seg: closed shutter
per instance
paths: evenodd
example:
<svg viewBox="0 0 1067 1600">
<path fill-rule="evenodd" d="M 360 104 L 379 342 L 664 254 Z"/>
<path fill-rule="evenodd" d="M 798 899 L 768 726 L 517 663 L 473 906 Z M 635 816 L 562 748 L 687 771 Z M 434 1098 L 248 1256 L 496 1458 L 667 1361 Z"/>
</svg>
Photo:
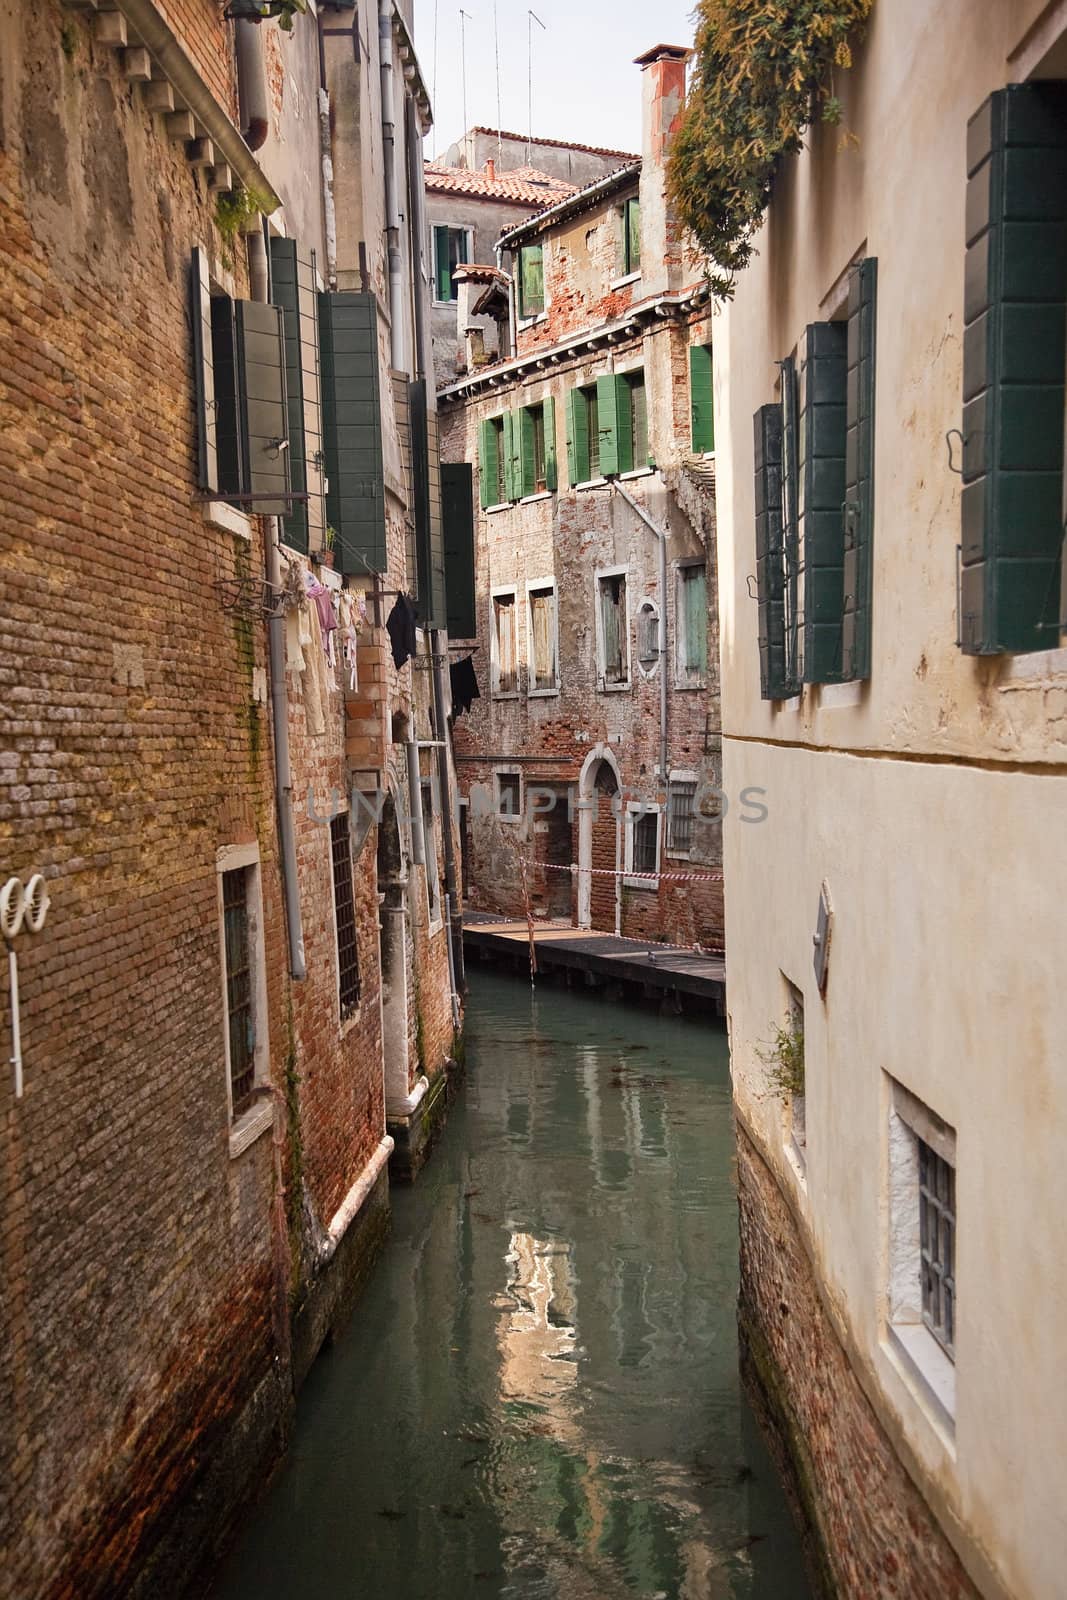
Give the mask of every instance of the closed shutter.
<svg viewBox="0 0 1067 1600">
<path fill-rule="evenodd" d="M 335 562 L 341 572 L 353 574 L 385 573 L 387 564 L 377 312 L 374 295 L 348 291 L 319 295 L 323 436 L 328 484 L 326 516 L 336 531 Z"/>
<path fill-rule="evenodd" d="M 799 500 L 798 505 L 802 555 L 798 615 L 802 645 L 802 677 L 805 682 L 828 682 L 840 680 L 843 591 L 843 543 L 842 506 L 845 498 L 846 362 L 847 329 L 844 324 L 823 322 L 811 325 L 805 330 L 800 376 L 798 463 Z"/>
<path fill-rule="evenodd" d="M 682 664 L 687 676 L 703 676 L 707 666 L 707 596 L 705 567 L 701 565 L 681 568 L 683 613 L 684 660 Z"/>
<path fill-rule="evenodd" d="M 197 245 L 192 252 L 191 275 L 191 301 L 194 359 L 194 383 L 197 415 L 198 487 L 206 491 L 217 491 L 219 487 L 218 453 L 216 438 L 216 414 L 212 341 L 212 314 L 209 269 L 206 251 Z"/>
<path fill-rule="evenodd" d="M 544 308 L 543 246 L 539 244 L 520 248 L 520 315 L 524 318 L 539 314 Z"/>
<path fill-rule="evenodd" d="M 589 479 L 589 462 L 588 415 L 585 397 L 578 388 L 569 391 L 566 397 L 566 439 L 569 483 L 572 487 Z"/>
<path fill-rule="evenodd" d="M 218 488 L 224 496 L 236 498 L 244 494 L 247 482 L 243 451 L 238 378 L 236 302 L 230 296 L 212 296 L 210 303 L 212 363 L 215 410 L 215 438 L 217 457 Z"/>
<path fill-rule="evenodd" d="M 418 380 L 409 386 L 416 553 L 419 622 L 426 628 L 445 628 L 447 621 L 445 558 L 442 519 L 438 427 L 437 411 L 429 408 L 426 381 Z"/>
<path fill-rule="evenodd" d="M 782 588 L 784 639 L 784 674 L 781 681 L 784 698 L 796 693 L 800 687 L 799 593 L 800 555 L 798 456 L 799 429 L 798 406 L 798 382 L 795 357 L 791 356 L 781 362 L 781 464 L 782 540 L 781 563 L 784 569 Z"/>
<path fill-rule="evenodd" d="M 272 299 L 283 309 L 285 326 L 286 382 L 290 429 L 290 470 L 294 494 L 308 493 L 308 503 L 295 503 L 283 523 L 284 542 L 301 552 L 321 548 L 324 519 L 321 469 L 315 464 L 321 448 L 318 306 L 315 251 L 301 249 L 294 239 L 271 237 Z"/>
<path fill-rule="evenodd" d="M 786 693 L 782 543 L 782 449 L 783 415 L 781 405 L 769 404 L 757 410 L 754 416 L 755 510 L 755 537 L 761 698 L 781 699 Z"/>
<path fill-rule="evenodd" d="M 440 302 L 450 302 L 452 298 L 450 252 L 450 229 L 446 226 L 434 226 L 435 288 L 436 299 Z"/>
<path fill-rule="evenodd" d="M 992 95 L 968 124 L 963 386 L 963 474 L 959 637 L 964 653 L 1029 652 L 1058 644 L 1061 559 L 1065 349 L 1065 296 L 1067 292 L 1067 84 L 1047 82 L 1011 86 Z"/>
<path fill-rule="evenodd" d="M 691 443 L 693 452 L 698 454 L 714 451 L 713 378 L 712 348 L 708 346 L 690 346 Z"/>
<path fill-rule="evenodd" d="M 441 463 L 441 497 L 446 577 L 447 627 L 451 638 L 469 639 L 477 634 L 476 611 L 474 525 L 473 506 L 473 469 L 469 463 Z"/>
<path fill-rule="evenodd" d="M 842 675 L 847 680 L 865 679 L 870 676 L 872 583 L 876 293 L 877 263 L 872 257 L 860 263 L 850 276 L 848 309 L 847 368 L 846 492 L 843 533 L 844 551 L 843 582 Z"/>
<path fill-rule="evenodd" d="M 278 306 L 239 299 L 236 303 L 238 374 L 242 444 L 247 471 L 247 498 L 252 510 L 260 515 L 283 516 L 289 511 L 290 478 L 283 314 Z"/>
<path fill-rule="evenodd" d="M 607 373 L 596 380 L 597 422 L 599 441 L 599 475 L 605 477 L 617 475 L 620 470 L 629 470 L 620 466 L 620 438 L 625 436 L 624 424 L 627 419 L 627 400 L 623 380 Z M 629 442 L 623 448 L 624 457 Z"/>
<path fill-rule="evenodd" d="M 554 398 L 550 396 L 543 401 L 545 469 L 546 491 L 555 492 L 558 486 L 558 469 L 557 464 Z"/>
</svg>

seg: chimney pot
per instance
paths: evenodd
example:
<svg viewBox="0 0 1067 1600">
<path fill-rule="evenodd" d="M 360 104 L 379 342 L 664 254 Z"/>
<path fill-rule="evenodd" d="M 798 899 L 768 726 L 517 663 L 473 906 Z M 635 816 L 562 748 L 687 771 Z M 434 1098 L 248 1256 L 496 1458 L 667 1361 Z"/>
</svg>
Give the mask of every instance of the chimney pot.
<svg viewBox="0 0 1067 1600">
<path fill-rule="evenodd" d="M 486 160 L 485 169 L 487 175 L 490 181 L 495 181 L 495 161 L 492 157 Z"/>
</svg>

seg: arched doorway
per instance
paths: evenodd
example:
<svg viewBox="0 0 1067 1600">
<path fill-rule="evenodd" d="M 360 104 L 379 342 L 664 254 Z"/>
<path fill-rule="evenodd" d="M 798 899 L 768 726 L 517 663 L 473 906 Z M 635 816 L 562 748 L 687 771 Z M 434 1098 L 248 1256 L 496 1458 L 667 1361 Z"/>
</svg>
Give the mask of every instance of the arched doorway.
<svg viewBox="0 0 1067 1600">
<path fill-rule="evenodd" d="M 618 869 L 620 862 L 621 779 L 614 756 L 606 746 L 597 745 L 583 765 L 579 786 L 578 925 L 610 933 L 618 930 L 620 905 Z"/>
</svg>

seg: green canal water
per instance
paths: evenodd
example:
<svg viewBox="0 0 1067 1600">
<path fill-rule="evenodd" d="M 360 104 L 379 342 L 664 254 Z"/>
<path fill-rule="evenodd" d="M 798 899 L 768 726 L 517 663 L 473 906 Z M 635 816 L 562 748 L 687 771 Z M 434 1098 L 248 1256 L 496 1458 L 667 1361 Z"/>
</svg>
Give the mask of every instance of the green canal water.
<svg viewBox="0 0 1067 1600">
<path fill-rule="evenodd" d="M 723 1032 L 706 1022 L 671 1020 L 546 988 L 534 996 L 521 980 L 476 972 L 468 1009 L 468 1078 L 437 1149 L 415 1188 L 394 1192 L 393 1234 L 346 1335 L 320 1358 L 301 1394 L 292 1451 L 217 1579 L 211 1600 L 628 1600 L 809 1600 L 798 1543 L 779 1482 L 738 1383 L 735 1319 L 737 1243 L 727 1049 Z"/>
</svg>

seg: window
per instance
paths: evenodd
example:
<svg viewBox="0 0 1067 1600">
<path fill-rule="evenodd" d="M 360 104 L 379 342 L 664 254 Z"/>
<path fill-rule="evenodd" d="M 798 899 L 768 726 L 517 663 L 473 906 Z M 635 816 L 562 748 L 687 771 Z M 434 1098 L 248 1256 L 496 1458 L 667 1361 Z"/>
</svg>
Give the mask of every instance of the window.
<svg viewBox="0 0 1067 1600">
<path fill-rule="evenodd" d="M 349 823 L 348 811 L 335 815 L 330 821 L 330 832 L 338 970 L 339 1019 L 343 1022 L 357 1010 L 360 997 L 360 985 Z"/>
<path fill-rule="evenodd" d="M 546 486 L 545 467 L 545 445 L 544 412 L 540 406 L 524 411 L 524 416 L 529 417 L 531 460 L 530 493 L 544 492 Z"/>
<path fill-rule="evenodd" d="M 690 346 L 691 447 L 695 454 L 713 453 L 715 448 L 713 400 L 713 367 L 712 346 Z"/>
<path fill-rule="evenodd" d="M 625 429 L 626 449 L 620 456 L 620 471 L 639 470 L 648 466 L 649 456 L 646 391 L 643 370 L 623 375 L 622 380 L 625 403 Z"/>
<path fill-rule="evenodd" d="M 631 802 L 627 809 L 625 848 L 625 884 L 633 888 L 656 891 L 659 887 L 658 880 L 662 819 L 661 807 L 640 802 Z"/>
<path fill-rule="evenodd" d="M 500 695 L 515 694 L 518 688 L 516 595 L 514 589 L 495 592 L 492 597 L 493 619 L 491 672 L 493 692 Z"/>
<path fill-rule="evenodd" d="M 248 868 L 240 868 L 222 873 L 225 961 L 225 971 L 231 1113 L 234 1120 L 241 1116 L 252 1104 L 255 1074 L 255 1015 L 253 991 L 253 972 L 248 903 Z"/>
<path fill-rule="evenodd" d="M 604 374 L 593 384 L 569 391 L 567 398 L 567 438 L 569 475 L 571 486 L 645 467 L 650 464 L 647 403 L 643 370 Z"/>
<path fill-rule="evenodd" d="M 655 671 L 659 661 L 659 611 L 655 603 L 649 599 L 644 599 L 638 609 L 636 621 L 637 647 L 638 662 L 642 671 L 649 676 Z"/>
<path fill-rule="evenodd" d="M 597 575 L 599 674 L 602 687 L 625 687 L 629 684 L 628 627 L 625 572 Z"/>
<path fill-rule="evenodd" d="M 541 244 L 522 246 L 519 253 L 519 316 L 526 319 L 542 313 L 545 307 L 543 249 Z"/>
<path fill-rule="evenodd" d="M 550 396 L 535 404 L 523 408 L 518 415 L 520 480 L 516 487 L 516 498 L 555 490 L 557 485 L 554 399 Z"/>
<path fill-rule="evenodd" d="M 601 468 L 599 398 L 597 386 L 594 385 L 579 391 L 585 410 L 587 443 L 585 481 L 600 476 Z"/>
<path fill-rule="evenodd" d="M 496 808 L 498 816 L 510 820 L 521 820 L 521 778 L 519 773 L 502 772 L 497 774 L 497 804 Z"/>
<path fill-rule="evenodd" d="M 667 834 L 667 849 L 670 854 L 687 855 L 691 851 L 695 798 L 697 785 L 695 778 L 679 778 L 671 775 L 668 788 Z"/>
<path fill-rule="evenodd" d="M 639 272 L 641 260 L 640 203 L 639 198 L 631 198 L 625 202 L 623 223 L 624 229 L 624 273 L 628 275 Z"/>
<path fill-rule="evenodd" d="M 529 693 L 536 694 L 557 692 L 559 685 L 558 662 L 557 600 L 554 581 L 528 585 L 529 671 Z"/>
<path fill-rule="evenodd" d="M 442 904 L 440 878 L 438 865 L 435 826 L 434 783 L 433 778 L 423 778 L 420 785 L 425 854 L 425 870 L 428 913 L 431 929 L 442 922 Z"/>
<path fill-rule="evenodd" d="M 956 1137 L 954 1131 L 901 1084 L 890 1079 L 888 1247 L 888 1328 L 890 1349 L 898 1358 L 907 1376 L 918 1383 L 924 1397 L 932 1403 L 940 1421 L 951 1427 L 955 1404 L 954 1356 L 957 1332 L 956 1255 Z"/>
<path fill-rule="evenodd" d="M 677 672 L 680 686 L 699 685 L 703 682 L 707 667 L 707 600 L 706 567 L 702 561 L 679 564 L 677 571 L 676 610 Z"/>
<path fill-rule="evenodd" d="M 508 500 L 507 450 L 510 430 L 506 430 L 504 415 L 483 420 L 480 429 L 479 452 L 480 484 L 480 502 L 483 509 L 506 504 Z"/>
<path fill-rule="evenodd" d="M 269 1083 L 270 1074 L 263 916 L 258 847 L 254 844 L 221 847 L 216 856 L 218 912 L 224 1025 L 223 1052 L 230 1123 L 229 1155 L 236 1157 L 273 1124 L 273 1102 L 256 1091 Z"/>
<path fill-rule="evenodd" d="M 435 279 L 435 298 L 440 303 L 451 303 L 459 298 L 453 278 L 456 268 L 469 262 L 469 233 L 467 229 L 440 225 L 434 227 Z"/>
</svg>

